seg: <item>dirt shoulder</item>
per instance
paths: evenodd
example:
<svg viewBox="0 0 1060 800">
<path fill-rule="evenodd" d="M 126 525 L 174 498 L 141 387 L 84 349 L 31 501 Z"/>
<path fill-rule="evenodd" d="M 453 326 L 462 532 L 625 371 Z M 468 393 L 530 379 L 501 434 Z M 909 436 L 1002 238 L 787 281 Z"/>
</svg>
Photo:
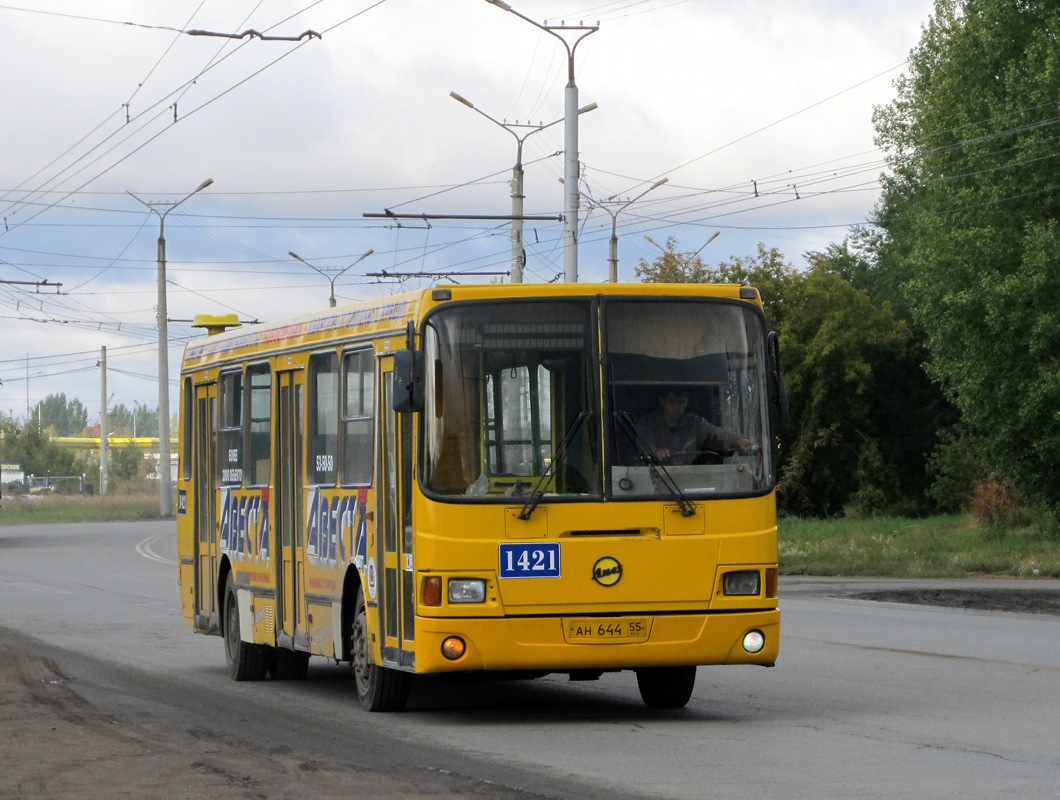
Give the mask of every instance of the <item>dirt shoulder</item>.
<svg viewBox="0 0 1060 800">
<path fill-rule="evenodd" d="M 245 798 L 370 798 L 374 800 L 473 797 L 513 797 L 515 793 L 483 782 L 435 771 L 403 776 L 373 772 L 281 750 L 263 752 L 234 738 L 221 737 L 201 731 L 173 729 L 150 719 L 139 720 L 108 715 L 82 699 L 58 666 L 23 637 L 0 630 L 0 796 L 6 800 L 108 800 L 115 798 L 151 798 L 155 800 L 201 800 L 206 797 Z"/>
<path fill-rule="evenodd" d="M 917 589 L 892 589 L 858 593 L 852 596 L 858 599 L 900 603 L 930 605 L 979 610 L 1060 615 L 1060 591 L 1052 590 L 1000 589 L 921 588 Z"/>
</svg>

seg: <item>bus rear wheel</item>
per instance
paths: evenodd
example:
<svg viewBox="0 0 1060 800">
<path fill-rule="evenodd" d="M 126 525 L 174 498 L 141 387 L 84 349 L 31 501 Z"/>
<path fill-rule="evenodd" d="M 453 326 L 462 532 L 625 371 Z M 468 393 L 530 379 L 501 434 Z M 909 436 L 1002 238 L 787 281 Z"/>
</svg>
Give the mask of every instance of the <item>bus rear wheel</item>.
<svg viewBox="0 0 1060 800">
<path fill-rule="evenodd" d="M 409 675 L 377 665 L 372 660 L 369 632 L 366 617 L 366 607 L 362 590 L 358 590 L 352 627 L 352 657 L 355 680 L 359 701 L 366 710 L 372 712 L 398 711 L 404 708 L 409 694 L 411 680 Z"/>
<path fill-rule="evenodd" d="M 644 668 L 636 670 L 637 682 L 643 702 L 650 708 L 680 708 L 685 706 L 691 697 L 696 679 L 696 666 L 684 666 L 680 667 L 662 667 Z"/>
<path fill-rule="evenodd" d="M 268 666 L 266 651 L 263 646 L 242 641 L 240 634 L 240 626 L 239 609 L 234 581 L 229 574 L 224 595 L 224 638 L 226 659 L 231 679 L 238 681 L 258 681 L 264 679 Z"/>
</svg>

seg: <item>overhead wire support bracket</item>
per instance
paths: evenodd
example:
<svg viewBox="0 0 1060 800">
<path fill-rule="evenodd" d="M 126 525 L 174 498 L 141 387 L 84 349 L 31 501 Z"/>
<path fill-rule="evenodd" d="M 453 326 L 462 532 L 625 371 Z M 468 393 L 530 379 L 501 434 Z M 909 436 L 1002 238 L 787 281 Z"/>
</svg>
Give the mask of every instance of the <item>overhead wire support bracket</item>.
<svg viewBox="0 0 1060 800">
<path fill-rule="evenodd" d="M 249 29 L 241 33 L 226 33 L 194 29 L 185 31 L 186 35 L 197 36 L 216 37 L 234 39 L 256 38 L 265 41 L 281 41 L 296 42 L 315 38 L 322 39 L 322 35 L 316 31 L 308 30 L 297 36 L 276 36 L 263 34 L 253 29 Z"/>
<path fill-rule="evenodd" d="M 0 285 L 21 285 L 37 287 L 37 293 L 40 294 L 40 288 L 44 288 L 55 287 L 56 294 L 60 294 L 59 288 L 63 285 L 61 282 L 53 282 L 46 279 L 41 281 L 0 280 Z"/>
<path fill-rule="evenodd" d="M 401 219 L 434 220 L 492 220 L 503 221 L 518 220 L 541 221 L 563 221 L 563 214 L 551 215 L 522 215 L 518 216 L 508 215 L 441 214 L 401 214 L 388 211 L 382 213 L 366 212 L 361 215 L 366 218 L 389 218 L 397 220 Z"/>
</svg>

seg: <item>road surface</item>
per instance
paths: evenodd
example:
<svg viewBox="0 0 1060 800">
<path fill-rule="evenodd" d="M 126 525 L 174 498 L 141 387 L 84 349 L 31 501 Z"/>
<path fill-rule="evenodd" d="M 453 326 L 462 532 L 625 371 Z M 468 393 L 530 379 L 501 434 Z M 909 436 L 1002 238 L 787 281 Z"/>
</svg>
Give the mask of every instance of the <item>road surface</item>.
<svg viewBox="0 0 1060 800">
<path fill-rule="evenodd" d="M 642 706 L 632 673 L 606 675 L 597 682 L 579 683 L 556 677 L 512 684 L 420 680 L 404 714 L 368 714 L 359 708 L 349 669 L 314 658 L 307 681 L 235 683 L 228 680 L 221 639 L 191 634 L 178 615 L 173 526 L 172 522 L 0 527 L 0 623 L 7 631 L 0 645 L 0 798 L 224 797 L 511 798 L 783 798 L 1060 798 L 1060 617 L 1051 614 L 971 610 L 856 599 L 867 592 L 966 590 L 1037 592 L 1036 611 L 1060 595 L 1060 582 L 909 582 L 791 579 L 782 581 L 782 649 L 777 668 L 701 667 L 693 700 L 680 711 L 653 711 Z"/>
</svg>

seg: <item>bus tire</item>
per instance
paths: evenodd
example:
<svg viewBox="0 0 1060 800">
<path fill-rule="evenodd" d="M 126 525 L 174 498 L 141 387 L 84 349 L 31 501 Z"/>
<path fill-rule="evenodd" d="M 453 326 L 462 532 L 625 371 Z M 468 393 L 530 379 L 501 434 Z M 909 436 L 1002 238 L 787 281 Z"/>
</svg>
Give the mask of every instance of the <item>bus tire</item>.
<svg viewBox="0 0 1060 800">
<path fill-rule="evenodd" d="M 680 708 L 685 706 L 691 697 L 694 688 L 696 676 L 696 666 L 682 666 L 680 667 L 659 667 L 636 669 L 638 687 L 643 701 L 650 708 Z"/>
<path fill-rule="evenodd" d="M 272 651 L 268 664 L 268 672 L 273 680 L 303 680 L 307 674 L 310 657 L 310 653 L 277 648 Z"/>
<path fill-rule="evenodd" d="M 401 711 L 406 704 L 410 688 L 411 680 L 408 674 L 373 664 L 363 591 L 358 590 L 352 627 L 352 660 L 356 687 L 360 703 L 369 712 Z"/>
<path fill-rule="evenodd" d="M 230 573 L 226 584 L 224 608 L 224 639 L 226 659 L 231 679 L 238 681 L 258 681 L 264 679 L 268 666 L 265 647 L 242 641 L 240 635 L 239 609 L 234 582 Z"/>
</svg>

